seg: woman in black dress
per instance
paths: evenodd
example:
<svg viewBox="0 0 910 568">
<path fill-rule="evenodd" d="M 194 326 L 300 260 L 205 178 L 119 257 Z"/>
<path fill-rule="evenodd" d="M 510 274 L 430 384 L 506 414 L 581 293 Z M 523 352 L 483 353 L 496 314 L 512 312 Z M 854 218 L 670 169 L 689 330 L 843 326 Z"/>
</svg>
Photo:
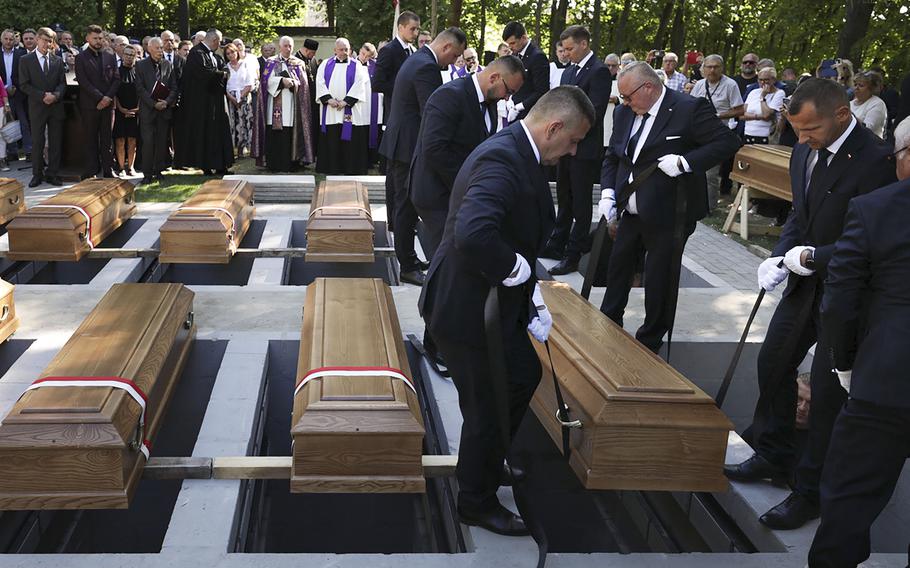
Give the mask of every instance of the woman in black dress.
<svg viewBox="0 0 910 568">
<path fill-rule="evenodd" d="M 136 52 L 132 45 L 124 46 L 120 74 L 120 85 L 115 98 L 115 106 L 116 110 L 112 136 L 114 141 L 115 152 L 120 171 L 127 176 L 135 176 L 134 165 L 136 156 L 139 133 L 138 115 L 139 103 L 135 85 L 135 69 L 134 64 Z"/>
</svg>

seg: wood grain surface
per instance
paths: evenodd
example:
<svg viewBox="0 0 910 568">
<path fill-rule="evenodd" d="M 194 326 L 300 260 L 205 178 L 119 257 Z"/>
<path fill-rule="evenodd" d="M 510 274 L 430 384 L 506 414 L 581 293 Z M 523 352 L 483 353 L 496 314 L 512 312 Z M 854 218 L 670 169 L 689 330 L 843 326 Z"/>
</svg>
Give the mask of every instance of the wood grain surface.
<svg viewBox="0 0 910 568">
<path fill-rule="evenodd" d="M 18 215 L 26 210 L 26 205 L 23 186 L 18 180 L 0 177 L 0 224 L 5 224 L 9 222 Z"/>
<path fill-rule="evenodd" d="M 5 281 L 0 278 L 0 343 L 4 342 L 19 328 L 19 319 L 16 313 L 14 298 L 14 285 Z"/>
<path fill-rule="evenodd" d="M 316 188 L 307 225 L 307 249 L 306 260 L 310 262 L 374 262 L 373 247 L 374 230 L 367 189 L 362 183 L 350 181 L 323 181 Z"/>
<path fill-rule="evenodd" d="M 736 154 L 730 177 L 735 181 L 747 186 L 756 188 L 775 197 L 792 202 L 791 183 L 789 172 L 789 165 L 792 149 L 786 146 L 776 145 L 745 145 Z"/>
</svg>

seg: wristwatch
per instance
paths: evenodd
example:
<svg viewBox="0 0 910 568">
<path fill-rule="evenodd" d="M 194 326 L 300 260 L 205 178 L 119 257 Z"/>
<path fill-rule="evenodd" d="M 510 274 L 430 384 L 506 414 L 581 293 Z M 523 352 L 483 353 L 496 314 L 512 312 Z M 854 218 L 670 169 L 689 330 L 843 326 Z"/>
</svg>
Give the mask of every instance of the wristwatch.
<svg viewBox="0 0 910 568">
<path fill-rule="evenodd" d="M 815 270 L 814 250 L 812 249 L 807 250 L 807 255 L 805 263 L 805 267 L 811 270 Z"/>
</svg>

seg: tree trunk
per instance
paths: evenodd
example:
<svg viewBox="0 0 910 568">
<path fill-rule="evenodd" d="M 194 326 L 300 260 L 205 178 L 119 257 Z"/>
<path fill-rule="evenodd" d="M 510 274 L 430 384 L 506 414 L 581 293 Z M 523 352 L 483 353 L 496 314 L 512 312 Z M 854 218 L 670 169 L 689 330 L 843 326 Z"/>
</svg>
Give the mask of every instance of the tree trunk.
<svg viewBox="0 0 910 568">
<path fill-rule="evenodd" d="M 181 39 L 189 39 L 190 32 L 189 23 L 189 0 L 178 0 L 177 11 L 177 32 Z"/>
<path fill-rule="evenodd" d="M 855 69 L 860 67 L 859 52 L 855 47 L 856 43 L 866 35 L 874 5 L 874 0 L 846 0 L 844 24 L 840 31 L 838 38 L 837 57 L 852 60 Z"/>
<path fill-rule="evenodd" d="M 625 46 L 624 44 L 625 38 L 625 32 L 628 21 L 631 4 L 631 0 L 624 0 L 623 7 L 615 33 L 613 48 L 613 51 L 621 55 L 621 53 Z"/>
<path fill-rule="evenodd" d="M 485 35 L 486 21 L 486 0 L 480 0 L 480 24 L 478 34 L 478 40 L 476 44 L 479 50 L 478 57 L 482 56 Z"/>
<path fill-rule="evenodd" d="M 652 48 L 657 49 L 664 49 L 666 46 L 666 35 L 670 20 L 673 14 L 673 9 L 675 0 L 667 0 L 664 5 L 659 18 L 659 25 L 652 42 Z"/>
<path fill-rule="evenodd" d="M 326 21 L 327 25 L 331 28 L 335 27 L 335 0 L 326 0 Z"/>
<path fill-rule="evenodd" d="M 463 0 L 452 0 L 449 11 L 448 20 L 448 25 L 453 26 L 460 27 L 463 7 Z M 433 24 L 435 28 L 435 20 Z"/>
<path fill-rule="evenodd" d="M 685 0 L 679 0 L 676 9 L 672 28 L 670 36 L 670 48 L 683 60 L 685 60 L 686 29 L 685 22 Z"/>
<path fill-rule="evenodd" d="M 566 26 L 566 17 L 568 4 L 568 0 L 554 0 L 551 6 L 550 35 L 551 44 L 549 52 L 551 58 L 555 57 L 555 43 Z"/>
<path fill-rule="evenodd" d="M 543 48 L 543 39 L 541 35 L 542 16 L 542 12 L 544 0 L 537 0 L 535 7 L 534 39 L 539 47 Z"/>
<path fill-rule="evenodd" d="M 114 12 L 115 10 L 113 29 L 117 31 L 117 33 L 124 33 L 126 14 L 127 0 L 115 0 Z"/>
<path fill-rule="evenodd" d="M 595 54 L 595 56 L 598 56 L 602 45 L 601 38 L 601 31 L 602 27 L 601 22 L 601 16 L 603 0 L 593 0 L 594 5 L 593 7 L 592 38 L 592 43 L 591 47 Z"/>
<path fill-rule="evenodd" d="M 104 9 L 103 0 L 97 0 L 97 14 L 99 18 L 103 17 L 104 13 Z"/>
</svg>

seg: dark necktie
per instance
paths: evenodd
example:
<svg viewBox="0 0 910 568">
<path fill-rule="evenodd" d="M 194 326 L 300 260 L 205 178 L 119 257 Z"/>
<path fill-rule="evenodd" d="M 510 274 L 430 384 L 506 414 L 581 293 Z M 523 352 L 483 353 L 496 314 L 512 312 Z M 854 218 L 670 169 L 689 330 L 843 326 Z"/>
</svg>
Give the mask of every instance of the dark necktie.
<svg viewBox="0 0 910 568">
<path fill-rule="evenodd" d="M 828 168 L 828 163 L 831 153 L 827 148 L 823 148 L 817 151 L 817 159 L 812 171 L 810 181 L 806 188 L 807 196 L 808 197 L 814 189 L 818 187 Z"/>
<path fill-rule="evenodd" d="M 634 161 L 635 150 L 638 144 L 645 125 L 650 116 L 647 112 L 643 116 L 638 128 L 630 138 L 626 150 L 626 154 L 629 159 Z"/>
<path fill-rule="evenodd" d="M 168 52 L 167 57 L 168 62 L 172 62 L 172 54 Z"/>
<path fill-rule="evenodd" d="M 46 54 L 43 58 L 43 71 L 46 76 L 48 73 L 48 57 Z"/>
</svg>

